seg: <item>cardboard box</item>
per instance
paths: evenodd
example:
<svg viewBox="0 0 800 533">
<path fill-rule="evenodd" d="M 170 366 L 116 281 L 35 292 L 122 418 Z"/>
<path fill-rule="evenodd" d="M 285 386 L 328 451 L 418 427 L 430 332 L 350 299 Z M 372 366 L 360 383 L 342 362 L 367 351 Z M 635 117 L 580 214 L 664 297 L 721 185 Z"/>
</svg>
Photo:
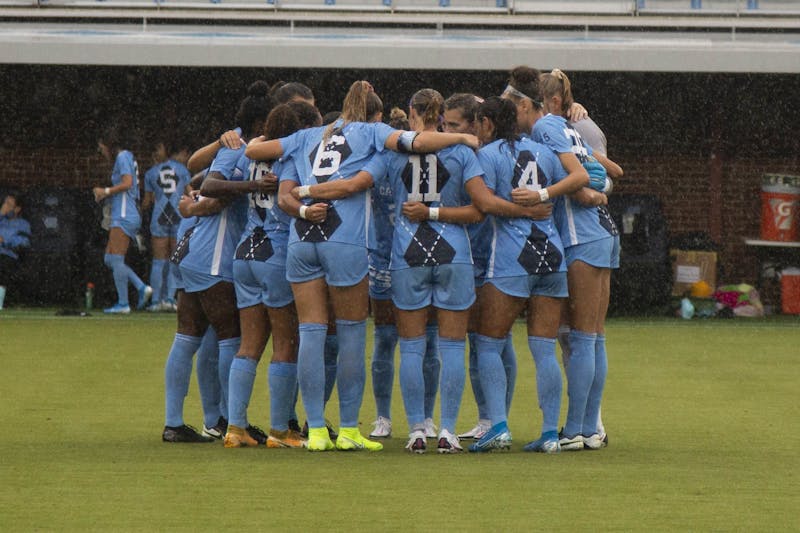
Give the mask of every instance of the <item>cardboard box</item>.
<svg viewBox="0 0 800 533">
<path fill-rule="evenodd" d="M 716 287 L 717 253 L 704 251 L 689 251 L 685 250 L 671 249 L 670 254 L 673 266 L 673 283 L 672 296 L 680 296 L 691 289 L 692 284 L 702 280 L 706 282 L 709 286 L 715 289 Z"/>
</svg>

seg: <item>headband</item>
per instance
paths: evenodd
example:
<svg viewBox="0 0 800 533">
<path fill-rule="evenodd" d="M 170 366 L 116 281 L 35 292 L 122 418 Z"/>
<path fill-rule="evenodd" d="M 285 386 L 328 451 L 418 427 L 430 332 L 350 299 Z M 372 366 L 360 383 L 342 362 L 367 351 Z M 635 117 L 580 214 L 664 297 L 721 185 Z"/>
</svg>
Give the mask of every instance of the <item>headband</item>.
<svg viewBox="0 0 800 533">
<path fill-rule="evenodd" d="M 508 94 L 513 95 L 519 98 L 526 98 L 530 100 L 538 107 L 542 107 L 542 102 L 533 98 L 528 96 L 509 84 L 506 87 L 502 93 L 503 95 Z"/>
</svg>

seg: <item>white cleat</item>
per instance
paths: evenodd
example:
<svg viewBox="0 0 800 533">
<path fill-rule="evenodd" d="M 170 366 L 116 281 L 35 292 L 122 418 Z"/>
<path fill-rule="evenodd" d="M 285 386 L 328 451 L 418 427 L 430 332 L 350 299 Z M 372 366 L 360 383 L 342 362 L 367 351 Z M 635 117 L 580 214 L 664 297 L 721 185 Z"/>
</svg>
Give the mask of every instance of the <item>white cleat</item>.
<svg viewBox="0 0 800 533">
<path fill-rule="evenodd" d="M 387 438 L 391 437 L 392 425 L 391 420 L 384 417 L 380 416 L 372 424 L 374 428 L 373 430 L 369 435 L 370 438 Z"/>
<path fill-rule="evenodd" d="M 458 435 L 459 439 L 471 439 L 478 440 L 484 436 L 488 432 L 491 427 L 491 421 L 486 419 L 481 419 L 476 426 L 469 431 Z"/>
<path fill-rule="evenodd" d="M 446 429 L 442 429 L 440 433 L 437 448 L 438 453 L 442 454 L 447 453 L 459 453 L 463 451 L 458 436 L 451 433 Z"/>
<path fill-rule="evenodd" d="M 425 437 L 431 439 L 435 439 L 438 434 L 438 428 L 434 423 L 432 418 L 426 418 L 424 421 L 424 427 Z"/>
<path fill-rule="evenodd" d="M 415 430 L 410 433 L 409 440 L 406 446 L 405 445 L 405 449 L 412 453 L 419 454 L 424 454 L 426 451 L 426 442 L 425 435 L 424 431 L 420 430 Z"/>
</svg>

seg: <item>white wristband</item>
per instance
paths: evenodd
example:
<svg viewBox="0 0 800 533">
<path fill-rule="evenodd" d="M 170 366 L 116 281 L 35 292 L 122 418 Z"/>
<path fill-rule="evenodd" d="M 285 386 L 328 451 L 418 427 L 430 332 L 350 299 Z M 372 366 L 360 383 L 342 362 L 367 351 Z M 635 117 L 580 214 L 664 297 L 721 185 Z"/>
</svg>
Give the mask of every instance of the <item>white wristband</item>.
<svg viewBox="0 0 800 533">
<path fill-rule="evenodd" d="M 540 200 L 541 203 L 545 202 L 549 200 L 549 193 L 547 189 L 548 188 L 544 188 L 539 190 Z"/>
<path fill-rule="evenodd" d="M 298 194 L 300 199 L 306 198 L 310 196 L 310 185 L 304 185 L 299 187 L 298 188 Z"/>
<path fill-rule="evenodd" d="M 105 187 L 104 190 L 104 194 L 108 196 L 109 194 L 110 196 L 110 189 L 109 187 Z"/>
<path fill-rule="evenodd" d="M 299 207 L 299 214 L 300 218 L 304 219 L 308 218 L 306 216 L 306 212 L 309 206 L 303 205 Z"/>
<path fill-rule="evenodd" d="M 439 208 L 435 207 L 430 207 L 429 210 L 429 214 L 428 216 L 429 220 L 437 221 L 439 218 Z"/>
</svg>

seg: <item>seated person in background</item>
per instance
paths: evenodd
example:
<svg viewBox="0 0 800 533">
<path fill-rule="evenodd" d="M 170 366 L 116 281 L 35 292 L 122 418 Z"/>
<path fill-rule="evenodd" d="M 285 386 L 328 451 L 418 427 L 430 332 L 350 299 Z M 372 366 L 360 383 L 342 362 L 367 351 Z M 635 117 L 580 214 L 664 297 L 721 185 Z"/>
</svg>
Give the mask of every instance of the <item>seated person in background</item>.
<svg viewBox="0 0 800 533">
<path fill-rule="evenodd" d="M 15 193 L 8 193 L 0 207 L 0 309 L 2 309 L 6 291 L 6 286 L 10 277 L 17 270 L 19 257 L 18 253 L 22 248 L 30 247 L 30 224 L 20 216 L 23 205 L 21 197 Z"/>
</svg>

